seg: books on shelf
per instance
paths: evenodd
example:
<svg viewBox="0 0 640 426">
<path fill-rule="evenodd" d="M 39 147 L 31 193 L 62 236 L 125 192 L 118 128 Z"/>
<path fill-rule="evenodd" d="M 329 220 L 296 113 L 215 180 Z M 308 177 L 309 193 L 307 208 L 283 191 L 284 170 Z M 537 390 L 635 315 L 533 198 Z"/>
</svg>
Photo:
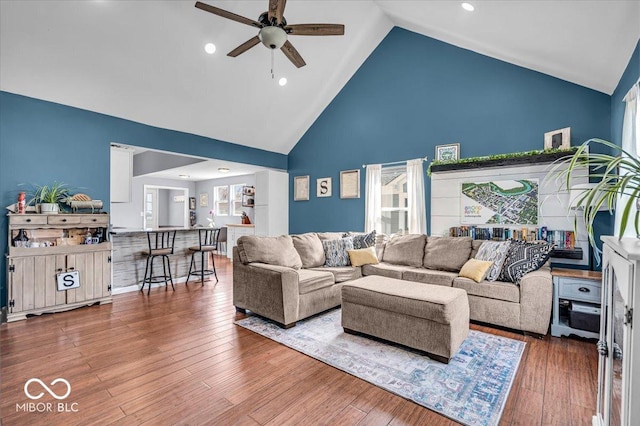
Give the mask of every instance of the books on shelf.
<svg viewBox="0 0 640 426">
<path fill-rule="evenodd" d="M 542 240 L 553 244 L 556 250 L 568 250 L 575 249 L 575 235 L 574 231 L 562 230 L 550 230 L 546 227 L 526 228 L 490 227 L 468 226 L 460 226 L 449 228 L 449 235 L 458 237 L 467 236 L 475 240 L 492 240 L 496 241 L 515 240 L 527 241 Z"/>
</svg>

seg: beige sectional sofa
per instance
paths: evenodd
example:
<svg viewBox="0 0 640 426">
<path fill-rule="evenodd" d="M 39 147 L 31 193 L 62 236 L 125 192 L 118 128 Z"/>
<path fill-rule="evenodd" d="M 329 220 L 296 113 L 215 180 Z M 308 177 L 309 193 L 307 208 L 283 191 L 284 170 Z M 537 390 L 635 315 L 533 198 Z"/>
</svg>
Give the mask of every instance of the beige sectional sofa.
<svg viewBox="0 0 640 426">
<path fill-rule="evenodd" d="M 341 288 L 344 283 L 363 276 L 378 275 L 421 284 L 433 284 L 464 289 L 468 296 L 471 320 L 543 335 L 547 333 L 551 314 L 553 284 L 549 267 L 545 266 L 523 276 L 518 285 L 508 282 L 492 281 L 476 282 L 458 275 L 459 270 L 468 259 L 473 258 L 483 241 L 473 240 L 467 237 L 436 237 L 421 235 L 394 236 L 386 242 L 379 238 L 376 248 L 380 262 L 356 267 L 324 267 L 324 252 L 321 241 L 340 238 L 344 233 L 310 233 L 267 239 L 263 237 L 241 237 L 233 254 L 233 303 L 239 311 L 249 310 L 274 321 L 287 328 L 293 326 L 298 321 L 341 304 Z M 265 244 L 269 244 L 270 256 L 264 257 Z M 288 261 L 274 260 L 280 252 Z"/>
</svg>

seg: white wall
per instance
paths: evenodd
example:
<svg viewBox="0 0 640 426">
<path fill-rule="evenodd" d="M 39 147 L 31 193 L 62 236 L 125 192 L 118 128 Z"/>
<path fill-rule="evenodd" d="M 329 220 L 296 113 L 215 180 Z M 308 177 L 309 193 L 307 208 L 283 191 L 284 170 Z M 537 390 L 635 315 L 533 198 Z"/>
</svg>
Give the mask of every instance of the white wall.
<svg viewBox="0 0 640 426">
<path fill-rule="evenodd" d="M 197 204 L 196 215 L 196 223 L 203 226 L 208 226 L 208 222 L 207 217 L 210 217 L 209 211 L 213 209 L 214 198 L 213 197 L 213 187 L 218 186 L 239 184 L 243 184 L 251 186 L 255 186 L 256 179 L 253 173 L 248 175 L 234 176 L 197 182 L 195 186 L 196 206 Z M 224 226 L 228 224 L 241 224 L 241 216 L 230 216 L 214 216 L 214 221 L 217 226 Z M 208 197 L 208 206 L 204 207 L 200 207 L 200 194 L 206 193 Z M 242 207 L 249 217 L 252 223 L 254 223 L 254 208 L 248 207 Z"/>
<path fill-rule="evenodd" d="M 132 178 L 132 187 L 131 202 L 127 203 L 110 203 L 111 224 L 115 227 L 121 227 L 139 229 L 143 229 L 143 199 L 144 185 L 166 186 L 168 187 L 185 188 L 189 190 L 189 196 L 196 196 L 196 183 L 182 180 L 166 179 L 146 177 L 145 176 Z"/>
</svg>

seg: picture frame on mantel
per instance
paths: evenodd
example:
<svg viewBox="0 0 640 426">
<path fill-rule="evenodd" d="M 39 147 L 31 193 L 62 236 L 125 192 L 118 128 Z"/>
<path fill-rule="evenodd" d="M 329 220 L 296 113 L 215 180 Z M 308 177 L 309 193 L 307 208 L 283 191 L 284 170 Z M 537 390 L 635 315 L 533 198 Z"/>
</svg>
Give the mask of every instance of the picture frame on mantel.
<svg viewBox="0 0 640 426">
<path fill-rule="evenodd" d="M 308 174 L 305 176 L 298 176 L 294 177 L 294 201 L 309 201 L 309 182 L 310 178 Z"/>
<path fill-rule="evenodd" d="M 452 144 L 437 145 L 435 148 L 435 161 L 455 161 L 460 159 L 460 143 L 450 143 Z"/>
<path fill-rule="evenodd" d="M 548 132 L 544 134 L 544 150 L 548 150 L 557 149 L 566 150 L 570 149 L 571 145 L 570 140 L 570 127 L 564 128 Z"/>
<path fill-rule="evenodd" d="M 360 170 L 356 169 L 352 170 L 340 171 L 340 198 L 343 199 L 356 198 L 360 198 Z"/>
</svg>

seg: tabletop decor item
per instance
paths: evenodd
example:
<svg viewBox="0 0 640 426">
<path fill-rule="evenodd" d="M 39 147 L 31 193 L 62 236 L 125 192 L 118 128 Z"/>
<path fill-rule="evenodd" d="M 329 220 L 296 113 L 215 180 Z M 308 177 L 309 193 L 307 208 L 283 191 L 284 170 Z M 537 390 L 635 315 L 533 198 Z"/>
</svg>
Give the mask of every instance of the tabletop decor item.
<svg viewBox="0 0 640 426">
<path fill-rule="evenodd" d="M 451 143 L 453 144 L 437 145 L 435 148 L 435 161 L 454 161 L 460 158 L 460 143 Z"/>
<path fill-rule="evenodd" d="M 69 196 L 70 189 L 66 184 L 55 181 L 49 185 L 34 185 L 34 189 L 31 195 L 31 198 L 27 204 L 40 204 L 40 213 L 51 214 L 57 214 L 60 209 L 60 204 L 64 202 Z"/>
</svg>

